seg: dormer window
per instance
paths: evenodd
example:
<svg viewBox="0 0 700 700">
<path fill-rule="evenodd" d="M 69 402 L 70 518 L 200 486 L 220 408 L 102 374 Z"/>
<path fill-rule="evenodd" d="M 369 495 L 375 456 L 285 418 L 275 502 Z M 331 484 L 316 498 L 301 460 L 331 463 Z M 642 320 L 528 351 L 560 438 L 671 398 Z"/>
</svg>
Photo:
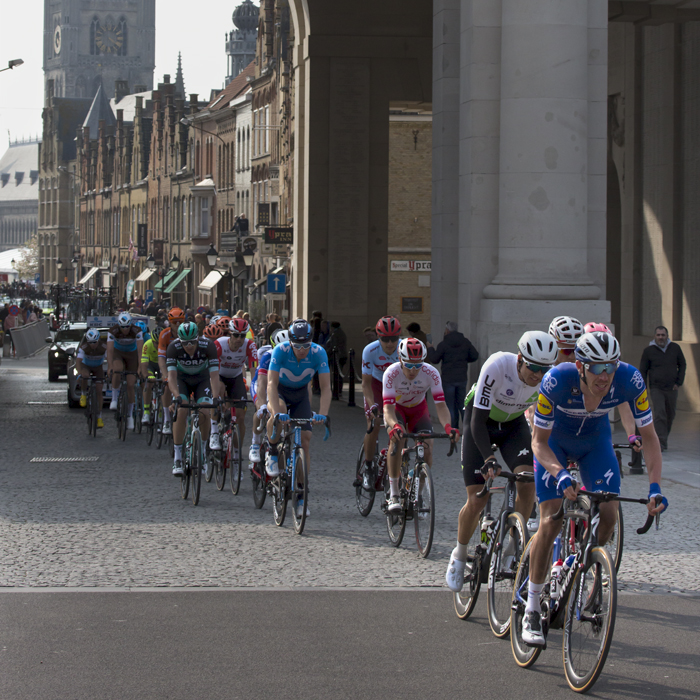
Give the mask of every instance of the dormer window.
<svg viewBox="0 0 700 700">
<path fill-rule="evenodd" d="M 24 172 L 19 172 L 18 170 L 15 174 L 16 186 L 18 186 L 22 183 L 24 176 Z"/>
</svg>

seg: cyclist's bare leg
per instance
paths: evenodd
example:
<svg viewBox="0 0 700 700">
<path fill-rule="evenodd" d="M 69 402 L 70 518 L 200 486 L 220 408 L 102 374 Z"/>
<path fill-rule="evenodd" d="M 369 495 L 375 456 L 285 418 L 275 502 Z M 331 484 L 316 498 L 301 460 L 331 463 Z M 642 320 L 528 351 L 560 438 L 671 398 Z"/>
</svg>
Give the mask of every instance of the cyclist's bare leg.
<svg viewBox="0 0 700 700">
<path fill-rule="evenodd" d="M 129 404 L 135 404 L 135 387 L 136 377 L 132 374 L 127 375 L 127 395 Z"/>
<path fill-rule="evenodd" d="M 530 566 L 530 581 L 534 584 L 541 584 L 545 583 L 550 572 L 552 546 L 561 529 L 561 520 L 553 521 L 549 517 L 555 514 L 560 508 L 562 500 L 558 498 L 540 502 L 540 522 L 538 530 L 532 539 Z"/>
<path fill-rule="evenodd" d="M 370 433 L 366 433 L 364 439 L 364 452 L 366 461 L 370 461 L 374 458 L 376 445 L 380 429 L 381 429 L 381 416 L 377 416 L 374 420 L 375 421 L 374 428 Z M 367 420 L 367 429 L 369 430 L 371 423 L 369 417 Z"/>
<path fill-rule="evenodd" d="M 86 395 L 87 391 L 87 380 L 91 373 L 88 367 L 83 366 L 81 370 L 81 393 Z"/>
<path fill-rule="evenodd" d="M 199 422 L 200 430 L 202 438 L 205 443 L 208 441 L 210 433 L 210 421 L 212 414 L 212 409 L 201 409 L 201 417 Z"/>
<path fill-rule="evenodd" d="M 604 502 L 599 503 L 600 516 L 600 520 L 598 536 L 599 542 L 601 546 L 607 543 L 611 537 L 615 527 L 617 516 L 617 511 L 620 504 L 616 501 Z"/>
<path fill-rule="evenodd" d="M 478 499 L 477 494 L 483 489 L 483 485 L 479 484 L 475 484 L 466 487 L 467 495 L 467 501 L 460 511 L 458 519 L 458 542 L 462 545 L 468 544 L 479 522 L 480 517 L 488 499 L 488 494 Z"/>
<path fill-rule="evenodd" d="M 275 437 L 273 441 L 273 432 L 275 425 L 275 416 L 270 405 L 268 403 L 268 410 L 269 418 L 267 424 L 267 432 L 270 444 L 271 445 L 277 445 L 281 438 L 280 424 L 278 424 Z M 287 411 L 286 403 L 280 399 L 278 400 L 283 412 Z"/>
<path fill-rule="evenodd" d="M 526 522 L 530 517 L 534 505 L 536 492 L 535 482 L 529 483 L 516 482 L 516 493 L 515 510 L 523 515 Z M 533 465 L 520 465 L 513 469 L 513 473 L 528 472 L 533 472 Z"/>
<path fill-rule="evenodd" d="M 124 370 L 124 363 L 122 357 L 115 357 L 113 361 L 112 388 L 114 390 L 120 390 L 121 382 L 121 376 L 120 372 Z"/>
</svg>

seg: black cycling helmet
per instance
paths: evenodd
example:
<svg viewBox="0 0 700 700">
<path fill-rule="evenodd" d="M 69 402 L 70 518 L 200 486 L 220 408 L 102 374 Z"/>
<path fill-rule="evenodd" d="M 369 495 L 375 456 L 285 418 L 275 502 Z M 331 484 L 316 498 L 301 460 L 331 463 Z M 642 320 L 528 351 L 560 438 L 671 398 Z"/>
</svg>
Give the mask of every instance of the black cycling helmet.
<svg viewBox="0 0 700 700">
<path fill-rule="evenodd" d="M 300 318 L 297 319 L 290 325 L 289 330 L 290 341 L 296 343 L 304 343 L 311 342 L 313 335 L 313 330 L 310 324 L 305 320 Z"/>
</svg>

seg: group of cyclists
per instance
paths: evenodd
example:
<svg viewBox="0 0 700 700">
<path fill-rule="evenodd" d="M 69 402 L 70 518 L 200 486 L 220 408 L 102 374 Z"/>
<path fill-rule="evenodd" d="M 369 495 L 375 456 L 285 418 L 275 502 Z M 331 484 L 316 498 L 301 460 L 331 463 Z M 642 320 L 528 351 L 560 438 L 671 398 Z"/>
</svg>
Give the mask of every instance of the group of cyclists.
<svg viewBox="0 0 700 700">
<path fill-rule="evenodd" d="M 585 490 L 620 493 L 620 467 L 613 449 L 609 413 L 617 407 L 634 451 L 644 446 L 649 478 L 649 514 L 656 515 L 669 505 L 660 488 L 661 452 L 643 379 L 638 369 L 621 361 L 620 344 L 605 324 L 558 316 L 546 331 L 533 330 L 523 333 L 514 352 L 497 352 L 487 359 L 466 399 L 461 441 L 461 465 L 468 499 L 458 516 L 457 541 L 446 570 L 446 585 L 456 593 L 463 588 L 468 560 L 467 548 L 488 498 L 481 493 L 486 478 L 494 478 L 503 469 L 494 450 L 511 472 L 534 472 L 534 482 L 518 481 L 515 507 L 527 520 L 537 498 L 541 520 L 531 545 L 527 606 L 523 620 L 522 639 L 531 646 L 545 645 L 539 596 L 548 577 L 552 547 L 560 526 L 549 518 L 561 507 L 563 497 L 574 501 L 581 486 L 568 469 L 575 462 Z M 82 377 L 83 406 L 88 375 L 104 382 L 103 360 L 106 356 L 112 379 L 112 409 L 116 408 L 124 371 L 128 396 L 128 428 L 133 428 L 134 386 L 138 374 L 145 383 L 143 422 L 149 422 L 152 384 L 159 376 L 165 378 L 163 432 L 173 436 L 174 451 L 173 476 L 183 476 L 182 447 L 186 421 L 182 405 L 192 399 L 203 407 L 202 435 L 212 450 L 221 450 L 218 402 L 232 400 L 243 436 L 247 396 L 246 369 L 251 371 L 250 395 L 255 407 L 252 439 L 248 455 L 251 465 L 260 462 L 262 432 L 267 431 L 265 470 L 270 478 L 279 476 L 277 420 L 308 419 L 302 429 L 302 444 L 308 461 L 312 425 L 326 425 L 331 402 L 330 369 L 325 348 L 312 342 L 313 328 L 304 318 L 274 332 L 258 350 L 247 320 L 215 315 L 203 330 L 176 307 L 168 313 L 168 327 L 152 329 L 149 338 L 128 313 L 121 313 L 105 339 L 97 329 L 88 329 L 78 349 L 77 368 Z M 399 319 L 385 315 L 376 324 L 377 339 L 366 346 L 362 354 L 362 388 L 367 427 L 364 443 L 365 468 L 358 469 L 353 486 L 366 488 L 381 427 L 398 449 L 388 451 L 388 513 L 402 510 L 399 484 L 401 453 L 407 433 L 434 433 L 426 396 L 431 391 L 439 424 L 452 441 L 460 440 L 459 426 L 452 426 L 438 370 L 426 362 L 427 348 L 417 337 L 403 337 Z M 599 540 L 602 544 L 613 534 L 618 504 L 612 501 L 600 504 Z M 309 385 L 317 374 L 321 391 L 319 413 L 312 411 Z M 431 441 L 426 441 L 425 462 L 432 463 Z"/>
</svg>

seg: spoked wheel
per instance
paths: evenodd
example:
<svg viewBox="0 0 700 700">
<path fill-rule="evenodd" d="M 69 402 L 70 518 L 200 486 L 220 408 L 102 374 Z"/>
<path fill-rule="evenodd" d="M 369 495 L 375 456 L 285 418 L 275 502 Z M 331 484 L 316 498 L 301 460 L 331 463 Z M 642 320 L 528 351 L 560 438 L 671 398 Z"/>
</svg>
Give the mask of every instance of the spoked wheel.
<svg viewBox="0 0 700 700">
<path fill-rule="evenodd" d="M 143 412 L 143 386 L 140 384 L 135 387 L 135 402 L 133 418 L 134 416 L 134 430 L 140 434 L 143 426 L 142 422 Z"/>
<path fill-rule="evenodd" d="M 163 436 L 164 416 L 164 410 L 161 397 L 159 396 L 156 400 L 154 408 L 154 430 L 157 449 L 160 449 L 163 443 L 164 435 Z"/>
<path fill-rule="evenodd" d="M 308 469 L 305 456 L 303 449 L 297 449 L 294 456 L 295 464 L 293 471 L 291 504 L 295 531 L 298 534 L 302 534 L 304 528 L 308 510 Z"/>
<path fill-rule="evenodd" d="M 210 457 L 213 463 L 213 469 L 217 490 L 222 491 L 225 485 L 227 466 L 226 462 L 227 458 L 227 453 L 228 433 L 224 432 L 222 435 L 222 451 L 212 451 Z"/>
<path fill-rule="evenodd" d="M 519 562 L 528 539 L 527 526 L 526 521 L 520 513 L 515 512 L 508 515 L 504 531 L 499 534 L 499 545 L 492 555 L 489 570 L 487 593 L 487 603 L 489 624 L 495 636 L 499 638 L 503 638 L 508 635 L 510 628 L 513 587 Z"/>
<path fill-rule="evenodd" d="M 149 421 L 147 425 L 147 443 L 149 446 L 152 444 L 155 433 L 156 419 L 159 408 L 159 404 L 157 399 L 154 399 L 151 404 L 149 417 Z"/>
<path fill-rule="evenodd" d="M 605 544 L 605 548 L 608 552 L 613 563 L 616 573 L 619 572 L 622 557 L 624 540 L 624 525 L 622 509 L 622 505 L 618 502 L 617 518 L 613 533 L 609 541 Z"/>
<path fill-rule="evenodd" d="M 231 490 L 234 495 L 238 494 L 240 488 L 242 465 L 242 449 L 240 435 L 240 429 L 238 423 L 232 423 L 231 429 L 231 433 L 228 445 L 227 464 L 230 474 L 230 484 Z"/>
<path fill-rule="evenodd" d="M 204 470 L 201 436 L 197 431 L 192 435 L 191 452 L 191 472 L 192 488 L 191 497 L 193 505 L 198 505 L 200 496 L 202 471 Z"/>
<path fill-rule="evenodd" d="M 571 688 L 577 692 L 586 692 L 593 686 L 603 669 L 613 636 L 616 612 L 616 577 L 613 561 L 608 551 L 602 547 L 596 547 L 591 551 L 590 564 L 584 569 L 578 569 L 574 577 L 571 591 L 567 603 L 563 642 L 563 656 L 566 678 Z"/>
<path fill-rule="evenodd" d="M 386 511 L 386 518 L 388 535 L 393 546 L 398 547 L 401 543 L 404 535 L 406 524 L 406 513 L 405 508 L 397 512 L 389 512 L 387 504 Z M 385 502 L 388 502 L 390 495 L 389 479 L 385 479 Z M 400 493 L 404 491 L 403 487 L 405 483 L 402 473 L 399 482 Z"/>
<path fill-rule="evenodd" d="M 253 489 L 253 495 L 255 507 L 261 509 L 266 499 L 267 491 L 266 484 L 267 478 L 265 473 L 266 445 L 264 442 L 260 446 L 260 452 L 261 458 L 259 462 L 253 464 L 253 468 L 251 472 L 251 477 Z"/>
<path fill-rule="evenodd" d="M 483 512 L 467 546 L 467 559 L 464 576 L 464 584 L 462 590 L 453 594 L 453 599 L 456 615 L 463 620 L 468 619 L 474 609 L 479 595 L 481 584 L 481 565 L 482 561 L 481 538 L 481 526 L 483 519 Z"/>
<path fill-rule="evenodd" d="M 126 390 L 123 386 L 119 396 L 117 412 L 118 416 L 119 438 L 125 442 L 127 430 L 127 403 Z"/>
<path fill-rule="evenodd" d="M 520 667 L 527 668 L 534 664 L 544 647 L 530 647 L 522 640 L 522 623 L 527 601 L 529 578 L 529 563 L 532 540 L 529 540 L 519 564 L 513 589 L 510 631 L 511 648 L 516 662 Z M 545 614 L 543 608 L 543 624 Z"/>
<path fill-rule="evenodd" d="M 214 473 L 214 467 L 215 455 L 219 456 L 221 452 L 220 450 L 211 450 L 208 442 L 204 442 L 204 448 L 205 458 L 202 466 L 204 477 L 207 483 L 210 483 Z"/>
<path fill-rule="evenodd" d="M 419 478 L 418 497 L 417 502 L 414 502 L 413 506 L 416 540 L 419 552 L 424 559 L 429 555 L 433 539 L 435 520 L 435 500 L 431 470 L 426 463 L 422 463 L 418 466 L 416 478 Z"/>
<path fill-rule="evenodd" d="M 189 492 L 191 472 L 191 466 L 188 462 L 188 458 L 186 455 L 186 449 L 183 445 L 183 458 L 185 462 L 183 475 L 181 478 L 181 495 L 183 499 L 187 499 Z"/>
<path fill-rule="evenodd" d="M 375 486 L 377 459 L 375 454 L 371 470 L 367 475 L 364 454 L 364 443 L 360 449 L 358 456 L 356 467 L 356 475 L 363 479 L 363 483 L 355 487 L 356 505 L 359 512 L 363 517 L 367 517 L 371 511 L 375 500 Z M 365 488 L 365 482 L 369 482 L 369 489 Z"/>
</svg>

